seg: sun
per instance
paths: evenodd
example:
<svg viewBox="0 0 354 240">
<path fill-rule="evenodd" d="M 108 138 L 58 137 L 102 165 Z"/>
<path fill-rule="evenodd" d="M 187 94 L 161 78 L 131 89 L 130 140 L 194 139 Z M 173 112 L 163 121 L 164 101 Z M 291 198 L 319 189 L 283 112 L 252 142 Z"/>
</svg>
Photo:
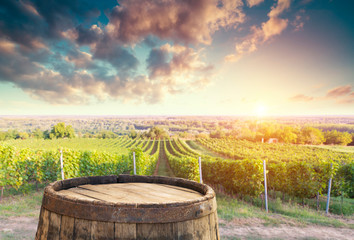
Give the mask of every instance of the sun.
<svg viewBox="0 0 354 240">
<path fill-rule="evenodd" d="M 255 110 L 255 112 L 258 117 L 262 117 L 266 115 L 267 111 L 267 106 L 263 103 L 259 102 L 261 103 L 257 103 Z"/>
</svg>

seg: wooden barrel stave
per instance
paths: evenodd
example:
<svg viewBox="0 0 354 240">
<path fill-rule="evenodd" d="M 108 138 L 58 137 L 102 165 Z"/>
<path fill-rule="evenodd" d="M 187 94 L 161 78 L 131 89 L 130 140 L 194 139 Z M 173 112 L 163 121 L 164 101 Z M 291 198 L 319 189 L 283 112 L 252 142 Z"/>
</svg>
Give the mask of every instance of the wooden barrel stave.
<svg viewBox="0 0 354 240">
<path fill-rule="evenodd" d="M 92 221 L 83 219 L 79 219 L 61 215 L 42 209 L 43 213 L 41 216 L 42 222 L 48 224 L 42 224 L 40 229 L 38 229 L 36 239 L 40 240 L 45 239 L 58 239 L 63 240 L 70 239 L 113 239 L 117 240 L 124 239 L 206 239 L 215 240 L 219 239 L 218 236 L 217 217 L 215 213 L 198 219 L 181 222 L 171 223 L 147 224 L 140 223 L 136 224 Z"/>
</svg>

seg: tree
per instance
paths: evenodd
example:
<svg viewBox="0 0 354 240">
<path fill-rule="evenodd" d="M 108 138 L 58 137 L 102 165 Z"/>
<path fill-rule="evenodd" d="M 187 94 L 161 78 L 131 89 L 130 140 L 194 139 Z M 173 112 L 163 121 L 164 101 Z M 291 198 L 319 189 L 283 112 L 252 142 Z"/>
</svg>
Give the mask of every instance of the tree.
<svg viewBox="0 0 354 240">
<path fill-rule="evenodd" d="M 98 138 L 107 139 L 116 138 L 117 136 L 114 132 L 107 130 L 103 130 L 105 131 L 101 131 L 98 135 Z"/>
<path fill-rule="evenodd" d="M 262 135 L 265 141 L 269 140 L 268 139 L 276 137 L 277 131 L 276 127 L 277 127 L 274 123 L 270 122 L 266 122 L 264 123 L 260 123 L 258 127 L 257 132 L 263 133 L 262 134 Z"/>
<path fill-rule="evenodd" d="M 211 138 L 224 138 L 226 136 L 225 132 L 219 129 L 218 130 L 211 132 L 210 135 Z"/>
<path fill-rule="evenodd" d="M 44 133 L 38 128 L 36 128 L 32 134 L 33 137 L 37 139 L 45 138 L 44 137 Z"/>
<path fill-rule="evenodd" d="M 29 134 L 26 132 L 19 132 L 18 135 L 18 139 L 28 139 L 29 138 Z"/>
<path fill-rule="evenodd" d="M 168 132 L 164 129 L 157 126 L 155 126 L 150 129 L 149 130 L 146 134 L 144 134 L 147 138 L 154 139 L 159 139 L 168 138 L 169 136 Z"/>
<path fill-rule="evenodd" d="M 298 143 L 302 144 L 306 144 L 319 145 L 325 142 L 325 140 L 323 132 L 321 130 L 311 127 L 304 127 L 301 131 L 300 138 L 298 139 Z"/>
<path fill-rule="evenodd" d="M 66 125 L 66 130 L 65 137 L 70 138 L 75 138 L 75 132 L 72 126 L 73 125 L 68 125 L 67 127 Z"/>
<path fill-rule="evenodd" d="M 282 129 L 279 129 L 277 133 L 277 135 L 282 142 L 287 143 L 296 143 L 298 137 L 296 132 L 298 132 L 293 127 L 287 126 Z"/>
<path fill-rule="evenodd" d="M 61 122 L 53 126 L 51 131 L 49 135 L 50 140 L 51 139 L 56 138 L 74 138 L 75 136 L 74 130 L 72 126 L 71 125 L 65 126 L 65 123 L 63 122 Z"/>
<path fill-rule="evenodd" d="M 340 132 L 336 130 L 331 130 L 333 131 L 326 131 L 325 134 L 325 140 L 326 138 L 325 144 L 334 144 L 343 145 L 347 145 L 352 142 L 352 137 L 350 133 L 346 132 Z"/>
<path fill-rule="evenodd" d="M 137 138 L 138 137 L 138 133 L 133 129 L 132 129 L 129 134 L 129 137 L 133 139 Z"/>
</svg>

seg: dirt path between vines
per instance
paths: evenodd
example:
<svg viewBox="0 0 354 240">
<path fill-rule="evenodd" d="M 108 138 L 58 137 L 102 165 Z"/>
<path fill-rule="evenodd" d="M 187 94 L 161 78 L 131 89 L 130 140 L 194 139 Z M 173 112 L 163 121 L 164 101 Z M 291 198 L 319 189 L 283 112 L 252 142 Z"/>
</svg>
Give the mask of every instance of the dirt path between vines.
<svg viewBox="0 0 354 240">
<path fill-rule="evenodd" d="M 279 225 L 275 226 L 265 226 L 261 224 L 259 219 L 255 218 L 256 219 L 247 219 L 243 220 L 239 219 L 235 219 L 230 222 L 225 221 L 221 219 L 219 221 L 219 227 L 221 239 L 292 239 L 296 240 L 303 239 L 301 240 L 316 239 L 327 239 L 340 240 L 338 239 L 347 240 L 354 240 L 354 230 L 349 228 L 338 228 L 321 226 L 317 225 L 297 226 L 292 226 L 284 224 Z"/>
<path fill-rule="evenodd" d="M 347 228 L 337 228 L 312 225 L 304 227 L 283 225 L 277 226 L 264 226 L 258 223 L 257 219 L 249 219 L 245 222 L 234 219 L 233 221 L 227 222 L 223 220 L 219 220 L 219 230 L 221 239 L 304 239 L 343 239 L 354 240 L 354 230 Z M 38 218 L 34 217 L 10 217 L 8 218 L 0 218 L 0 239 L 34 239 L 38 222 Z"/>
<path fill-rule="evenodd" d="M 163 142 L 161 142 L 159 155 L 158 160 L 154 174 L 154 175 L 163 176 L 174 177 L 173 171 L 172 170 L 169 164 L 168 160 L 164 147 Z"/>
</svg>

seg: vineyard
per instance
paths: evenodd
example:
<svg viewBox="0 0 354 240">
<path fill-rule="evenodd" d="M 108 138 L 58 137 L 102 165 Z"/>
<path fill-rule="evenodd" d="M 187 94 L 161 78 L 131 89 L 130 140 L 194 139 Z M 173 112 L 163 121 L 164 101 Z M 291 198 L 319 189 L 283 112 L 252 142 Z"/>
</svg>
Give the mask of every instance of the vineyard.
<svg viewBox="0 0 354 240">
<path fill-rule="evenodd" d="M 65 178 L 71 178 L 85 176 L 118 174 L 132 172 L 133 166 L 133 152 L 135 152 L 137 169 L 137 174 L 144 175 L 151 175 L 155 168 L 158 157 L 160 145 L 159 141 L 154 141 L 138 139 L 134 140 L 122 137 L 114 140 L 84 139 L 69 140 L 71 139 L 55 140 L 8 141 L 5 143 L 0 143 L 0 187 L 2 191 L 6 187 L 21 188 L 24 192 L 28 186 L 33 183 L 52 182 L 60 179 L 60 150 L 62 151 L 64 160 L 64 168 Z"/>
<path fill-rule="evenodd" d="M 326 191 L 330 176 L 334 178 L 333 182 L 332 191 L 335 195 L 339 195 L 343 194 L 349 197 L 354 197 L 353 181 L 354 171 L 354 154 L 337 152 L 324 149 L 293 145 L 256 143 L 243 140 L 213 139 L 197 139 L 197 142 L 210 150 L 223 156 L 225 158 L 217 158 L 199 154 L 187 144 L 180 139 L 165 142 L 166 153 L 171 166 L 176 176 L 181 177 L 198 180 L 198 156 L 202 156 L 203 180 L 208 183 L 221 186 L 228 192 L 235 195 L 242 196 L 248 195 L 253 196 L 259 196 L 263 190 L 263 160 L 266 160 L 267 168 L 267 176 L 268 188 L 274 191 L 278 191 L 295 197 L 304 198 L 311 198 Z"/>
<path fill-rule="evenodd" d="M 202 161 L 203 181 L 214 186 L 220 187 L 227 193 L 241 197 L 247 196 L 258 197 L 264 192 L 263 161 L 266 160 L 268 188 L 274 192 L 279 192 L 299 198 L 311 198 L 326 191 L 329 178 L 333 177 L 332 194 L 337 195 L 342 195 L 353 198 L 354 153 L 346 153 L 305 146 L 282 144 L 255 143 L 243 140 L 200 138 L 191 144 L 180 139 L 157 140 L 133 139 L 126 137 L 120 137 L 113 139 L 92 139 L 18 140 L 8 141 L 0 143 L 0 188 L 10 187 L 26 189 L 29 184 L 54 181 L 60 178 L 60 148 L 63 152 L 65 178 L 69 178 L 85 176 L 117 174 L 132 172 L 133 166 L 133 151 L 136 156 L 137 174 L 144 175 L 150 175 L 154 173 L 159 156 L 163 151 L 175 176 L 199 181 L 199 173 L 198 158 L 201 157 Z M 192 145 L 199 145 L 212 151 L 221 157 L 210 156 L 194 149 Z"/>
</svg>

